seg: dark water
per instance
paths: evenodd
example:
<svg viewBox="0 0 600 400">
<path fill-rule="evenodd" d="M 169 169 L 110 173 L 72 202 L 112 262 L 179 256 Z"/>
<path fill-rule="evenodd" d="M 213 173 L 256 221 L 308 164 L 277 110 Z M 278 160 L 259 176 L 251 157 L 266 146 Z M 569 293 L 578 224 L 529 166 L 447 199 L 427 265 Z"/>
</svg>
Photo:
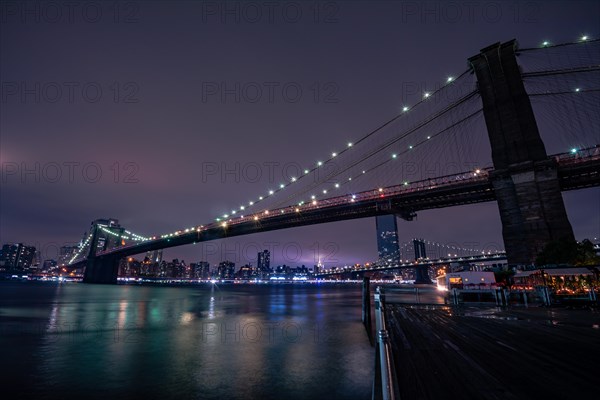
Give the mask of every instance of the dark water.
<svg viewBox="0 0 600 400">
<path fill-rule="evenodd" d="M 360 321 L 360 287 L 353 285 L 282 284 L 278 285 L 210 285 L 183 287 L 137 286 L 114 286 L 20 282 L 0 282 L 0 390 L 4 393 L 15 390 L 28 398 L 91 398 L 294 399 L 370 399 L 374 359 L 373 352 Z"/>
</svg>

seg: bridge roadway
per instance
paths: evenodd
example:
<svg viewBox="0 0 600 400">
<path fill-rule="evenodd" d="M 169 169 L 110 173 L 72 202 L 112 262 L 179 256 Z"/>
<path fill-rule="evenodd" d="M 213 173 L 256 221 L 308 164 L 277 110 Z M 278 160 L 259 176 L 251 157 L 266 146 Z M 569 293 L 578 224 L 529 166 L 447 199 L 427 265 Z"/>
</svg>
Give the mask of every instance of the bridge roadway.
<svg viewBox="0 0 600 400">
<path fill-rule="evenodd" d="M 417 211 L 491 201 L 496 199 L 490 178 L 495 172 L 492 168 L 435 178 L 388 187 L 306 203 L 300 206 L 290 206 L 228 219 L 226 222 L 217 222 L 180 231 L 165 237 L 154 237 L 150 240 L 97 253 L 96 258 L 100 260 L 106 257 L 119 258 L 165 248 L 255 233 L 330 222 L 394 214 L 410 221 Z M 580 150 L 575 154 L 565 153 L 549 157 L 549 164 L 557 163 L 561 190 L 565 191 L 600 185 L 600 148 L 597 146 L 590 149 Z M 78 259 L 73 264 L 83 261 Z"/>
<path fill-rule="evenodd" d="M 534 307 L 503 310 L 492 308 L 485 309 L 473 307 L 457 308 L 387 304 L 386 317 L 392 340 L 392 350 L 401 399 L 471 399 L 476 400 L 495 399 L 499 400 L 514 399 L 580 399 L 598 397 L 597 368 L 600 353 L 600 318 L 597 310 Z"/>
</svg>

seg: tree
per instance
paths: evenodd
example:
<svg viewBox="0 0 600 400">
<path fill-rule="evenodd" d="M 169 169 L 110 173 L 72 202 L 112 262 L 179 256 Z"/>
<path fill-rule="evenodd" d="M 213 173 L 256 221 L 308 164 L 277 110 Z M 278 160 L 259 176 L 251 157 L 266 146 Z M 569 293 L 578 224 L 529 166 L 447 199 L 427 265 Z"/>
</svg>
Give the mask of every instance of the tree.
<svg viewBox="0 0 600 400">
<path fill-rule="evenodd" d="M 566 239 L 561 239 L 547 243 L 543 250 L 539 253 L 536 259 L 536 265 L 563 264 L 568 264 L 577 266 L 582 265 L 595 265 L 600 263 L 600 258 L 596 255 L 593 244 L 590 240 L 586 239 L 579 243 L 574 240 Z"/>
</svg>

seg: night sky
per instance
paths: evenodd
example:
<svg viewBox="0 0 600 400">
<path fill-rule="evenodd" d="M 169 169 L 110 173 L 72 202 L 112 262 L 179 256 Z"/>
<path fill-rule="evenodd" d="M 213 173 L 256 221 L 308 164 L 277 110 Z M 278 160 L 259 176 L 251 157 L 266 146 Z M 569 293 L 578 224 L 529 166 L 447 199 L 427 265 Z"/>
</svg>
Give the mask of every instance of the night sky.
<svg viewBox="0 0 600 400">
<path fill-rule="evenodd" d="M 78 241 L 95 218 L 114 217 L 133 232 L 149 235 L 165 233 L 206 222 L 260 194 L 279 181 L 287 164 L 309 165 L 349 141 L 355 140 L 399 112 L 403 104 L 417 102 L 413 87 L 434 88 L 448 76 L 466 70 L 468 58 L 492 43 L 516 38 L 522 47 L 535 47 L 545 40 L 558 43 L 575 41 L 584 34 L 596 39 L 600 34 L 600 1 L 456 2 L 283 2 L 271 9 L 262 2 L 120 2 L 75 2 L 72 11 L 59 3 L 25 2 L 30 11 L 23 14 L 24 3 L 1 2 L 0 54 L 1 106 L 0 122 L 2 175 L 0 199 L 0 242 L 24 242 L 41 248 L 43 258 L 56 258 L 56 247 Z M 207 259 L 213 263 L 226 258 L 241 263 L 254 260 L 259 249 L 272 247 L 273 264 L 313 265 L 318 252 L 326 265 L 371 261 L 377 256 L 374 219 L 363 219 L 254 235 L 165 250 L 165 259 L 180 258 L 190 262 Z M 417 236 L 438 242 L 478 248 L 502 248 L 501 227 L 496 202 L 421 212 L 415 222 L 398 221 L 401 242 Z M 563 194 L 576 239 L 600 237 L 600 188 Z M 244 179 L 247 165 L 261 165 L 260 179 Z M 302 92 L 293 102 L 282 87 L 301 88 Z M 239 174 L 220 175 L 221 168 L 235 169 L 239 162 Z M 221 88 L 234 88 L 240 85 L 236 94 L 222 96 Z M 274 85 L 271 98 L 264 82 Z M 254 84 L 264 90 L 257 99 Z M 270 179 L 268 165 L 273 165 L 274 181 Z M 24 168 L 35 171 L 22 175 Z"/>
</svg>

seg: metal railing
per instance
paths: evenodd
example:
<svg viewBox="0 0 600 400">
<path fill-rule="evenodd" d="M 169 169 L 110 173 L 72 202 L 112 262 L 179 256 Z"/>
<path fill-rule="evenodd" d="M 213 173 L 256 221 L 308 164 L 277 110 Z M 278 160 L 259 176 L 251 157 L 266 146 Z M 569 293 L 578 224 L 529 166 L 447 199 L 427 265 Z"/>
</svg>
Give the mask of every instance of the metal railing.
<svg viewBox="0 0 600 400">
<path fill-rule="evenodd" d="M 385 293 L 381 287 L 377 287 L 374 297 L 375 309 L 376 331 L 377 332 L 375 358 L 375 375 L 372 400 L 382 399 L 387 400 L 399 399 L 399 391 L 392 350 L 390 337 L 385 317 Z"/>
</svg>

